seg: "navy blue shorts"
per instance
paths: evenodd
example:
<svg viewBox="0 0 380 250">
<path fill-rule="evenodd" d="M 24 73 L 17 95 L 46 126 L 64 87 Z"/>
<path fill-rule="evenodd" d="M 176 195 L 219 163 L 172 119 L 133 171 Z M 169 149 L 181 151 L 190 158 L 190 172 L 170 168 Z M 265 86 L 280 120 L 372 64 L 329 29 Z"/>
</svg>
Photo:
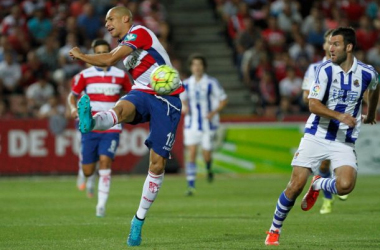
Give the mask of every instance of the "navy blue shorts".
<svg viewBox="0 0 380 250">
<path fill-rule="evenodd" d="M 153 149 L 154 152 L 165 158 L 170 158 L 170 152 L 174 144 L 176 132 L 181 116 L 181 110 L 182 106 L 181 101 L 178 95 L 174 96 L 156 96 L 137 90 L 133 90 L 121 98 L 121 100 L 126 100 L 134 104 L 136 108 L 136 115 L 134 119 L 130 124 L 137 124 L 146 122 L 150 122 L 150 132 L 148 137 L 145 142 L 145 144 L 149 149 Z"/>
<path fill-rule="evenodd" d="M 94 163 L 98 161 L 100 155 L 104 155 L 114 159 L 114 158 L 119 142 L 120 133 L 99 133 L 91 132 L 87 133 L 81 135 L 81 160 L 82 164 L 89 164 Z"/>
</svg>

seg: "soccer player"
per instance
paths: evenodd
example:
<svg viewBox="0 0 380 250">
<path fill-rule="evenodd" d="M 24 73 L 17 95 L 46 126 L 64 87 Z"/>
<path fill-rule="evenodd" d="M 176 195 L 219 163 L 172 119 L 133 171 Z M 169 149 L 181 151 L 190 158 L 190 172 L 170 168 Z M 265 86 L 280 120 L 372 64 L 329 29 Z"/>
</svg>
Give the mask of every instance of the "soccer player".
<svg viewBox="0 0 380 250">
<path fill-rule="evenodd" d="M 123 92 L 130 92 L 131 86 L 128 74 L 122 70 L 115 67 L 102 67 L 92 66 L 82 71 L 74 77 L 72 85 L 72 90 L 68 97 L 68 102 L 71 110 L 71 114 L 74 119 L 78 116 L 77 103 L 78 96 L 84 91 L 87 95 L 91 96 L 91 101 L 89 104 L 94 114 L 98 112 L 105 111 L 113 107 Z M 96 216 L 101 217 L 105 217 L 105 208 L 109 193 L 111 180 L 111 167 L 119 142 L 119 138 L 122 128 L 119 123 L 114 126 L 104 131 L 95 130 L 89 133 L 82 133 L 81 138 L 81 150 L 80 159 L 83 172 L 86 177 L 90 177 L 90 183 L 96 169 L 96 163 L 99 162 L 98 202 L 96 208 Z M 95 54 L 98 55 L 110 52 L 110 46 L 105 40 L 97 39 L 92 42 L 92 48 Z"/>
<path fill-rule="evenodd" d="M 335 194 L 344 195 L 349 193 L 354 189 L 357 173 L 357 162 L 354 144 L 358 137 L 361 123 L 376 124 L 376 110 L 379 97 L 378 75 L 374 68 L 359 61 L 352 55 L 356 44 L 356 35 L 354 29 L 341 27 L 334 30 L 329 38 L 330 44 L 329 48 L 331 59 L 318 66 L 316 73 L 316 77 L 311 86 L 309 96 L 309 108 L 311 113 L 305 127 L 305 133 L 295 154 L 291 164 L 293 168 L 291 178 L 287 186 L 278 199 L 272 223 L 265 241 L 265 245 L 279 245 L 279 239 L 283 223 L 294 204 L 296 199 L 302 191 L 310 174 L 314 173 L 310 188 L 302 200 L 301 205 L 302 210 L 307 211 L 312 208 L 316 201 L 320 190 L 325 190 Z M 317 175 L 320 165 L 323 160 L 330 160 L 334 177 L 325 178 Z M 363 95 L 368 88 L 368 110 L 367 115 L 361 115 Z"/>
<path fill-rule="evenodd" d="M 122 122 L 126 123 L 135 124 L 146 122 L 150 122 L 150 133 L 144 144 L 150 149 L 150 158 L 149 171 L 143 187 L 141 200 L 136 214 L 131 221 L 131 227 L 127 242 L 128 246 L 137 246 L 141 244 L 141 231 L 147 212 L 156 198 L 163 181 L 166 162 L 174 143 L 177 127 L 181 117 L 181 103 L 179 95 L 183 90 L 182 85 L 170 95 L 161 96 L 157 95 L 150 85 L 150 73 L 160 65 L 171 65 L 169 56 L 154 33 L 142 25 L 133 25 L 131 10 L 121 6 L 110 8 L 106 16 L 105 25 L 111 36 L 119 39 L 119 45 L 109 53 L 91 55 L 82 53 L 79 48 L 75 47 L 69 52 L 70 56 L 99 67 L 105 67 L 115 64 L 120 60 L 124 59 L 124 64 L 131 74 L 134 80 L 134 84 L 129 94 L 121 98 L 111 110 L 104 112 L 99 112 L 93 116 L 91 115 L 88 96 L 84 95 L 78 103 L 79 123 L 80 130 L 84 133 L 94 130 L 105 130 Z"/>
<path fill-rule="evenodd" d="M 217 129 L 219 125 L 219 113 L 226 105 L 228 101 L 226 93 L 220 85 L 218 80 L 206 74 L 207 62 L 205 56 L 198 54 L 194 54 L 189 58 L 190 70 L 192 75 L 183 82 L 186 91 L 180 95 L 183 107 L 181 112 L 185 114 L 184 143 L 189 153 L 189 161 L 186 165 L 186 174 L 188 185 L 187 195 L 192 195 L 195 190 L 196 168 L 196 158 L 198 145 L 202 146 L 202 151 L 208 174 L 208 181 L 212 182 L 213 178 L 212 163 L 212 151 Z"/>
<path fill-rule="evenodd" d="M 330 48 L 329 39 L 333 30 L 334 29 L 330 29 L 325 32 L 324 37 L 324 41 L 323 48 L 325 52 L 325 55 L 322 61 L 317 62 L 310 65 L 307 70 L 304 77 L 302 85 L 303 93 L 303 100 L 307 105 L 309 100 L 308 98 L 310 86 L 314 80 L 317 67 L 324 62 L 331 59 L 330 58 L 329 46 Z M 330 192 L 323 190 L 324 197 L 322 206 L 320 210 L 320 214 L 327 214 L 332 212 L 332 207 L 334 199 L 332 194 Z M 319 175 L 325 178 L 331 177 L 330 167 L 330 163 L 329 159 L 324 161 L 323 160 L 319 169 Z M 346 200 L 348 197 L 348 195 L 343 195 L 338 197 L 342 200 Z"/>
</svg>

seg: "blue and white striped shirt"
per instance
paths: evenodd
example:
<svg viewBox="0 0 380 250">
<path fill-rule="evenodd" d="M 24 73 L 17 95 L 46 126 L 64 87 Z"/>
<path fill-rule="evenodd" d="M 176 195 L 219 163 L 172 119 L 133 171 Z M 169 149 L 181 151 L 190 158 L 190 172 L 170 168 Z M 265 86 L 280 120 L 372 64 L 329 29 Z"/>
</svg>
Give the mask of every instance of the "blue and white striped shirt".
<svg viewBox="0 0 380 250">
<path fill-rule="evenodd" d="M 181 99 L 188 102 L 189 111 L 185 117 L 185 129 L 198 130 L 203 131 L 214 130 L 218 128 L 219 124 L 219 115 L 217 114 L 209 121 L 206 117 L 209 113 L 217 108 L 222 100 L 226 100 L 227 96 L 224 90 L 219 83 L 217 79 L 204 74 L 198 83 L 196 81 L 194 75 L 183 81 L 183 85 L 185 88 L 185 90 L 180 96 Z"/>
<path fill-rule="evenodd" d="M 310 88 L 309 98 L 314 98 L 319 100 L 330 109 L 342 113 L 347 113 L 353 116 L 357 122 L 355 127 L 351 128 L 347 125 L 336 120 L 321 117 L 312 113 L 308 119 L 305 128 L 305 132 L 328 140 L 337 141 L 347 143 L 355 143 L 360 131 L 363 94 L 368 89 L 375 89 L 377 85 L 378 81 L 377 73 L 372 66 L 362 63 L 355 58 L 351 68 L 346 74 L 339 65 L 333 64 L 330 59 L 318 66 L 316 73 L 316 77 Z"/>
</svg>

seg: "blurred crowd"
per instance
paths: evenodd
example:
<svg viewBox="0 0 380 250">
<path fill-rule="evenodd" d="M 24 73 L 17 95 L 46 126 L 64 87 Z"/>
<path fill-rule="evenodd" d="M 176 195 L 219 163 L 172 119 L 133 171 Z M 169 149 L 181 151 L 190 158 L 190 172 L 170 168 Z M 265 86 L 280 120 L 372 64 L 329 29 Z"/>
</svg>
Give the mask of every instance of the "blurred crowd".
<svg viewBox="0 0 380 250">
<path fill-rule="evenodd" d="M 96 38 L 103 38 L 109 42 L 113 48 L 117 45 L 117 40 L 112 38 L 104 27 L 106 14 L 109 8 L 119 5 L 124 5 L 132 11 L 135 24 L 142 24 L 150 28 L 157 35 L 170 54 L 170 28 L 166 19 L 167 15 L 165 7 L 158 0 L 29 0 L 0 0 L 0 118 L 44 118 L 56 115 L 67 116 L 65 109 L 67 97 L 71 89 L 71 82 L 73 77 L 87 66 L 80 61 L 74 61 L 69 57 L 68 52 L 73 47 L 78 45 L 84 53 L 93 53 L 90 44 Z"/>
<path fill-rule="evenodd" d="M 301 86 L 304 74 L 309 64 L 323 59 L 324 53 L 322 46 L 326 30 L 342 26 L 351 26 L 356 28 L 358 44 L 355 54 L 359 60 L 373 65 L 379 72 L 380 66 L 380 11 L 380 0 L 235 0 L 209 0 L 214 7 L 216 17 L 223 23 L 227 42 L 233 51 L 233 59 L 242 80 L 250 91 L 257 115 L 276 115 L 297 114 L 307 110 L 307 106 L 303 103 Z M 109 8 L 119 5 L 127 6 L 133 12 L 135 24 L 143 24 L 155 32 L 169 53 L 176 68 L 181 68 L 173 50 L 170 27 L 166 8 L 160 0 L 0 0 L 0 118 L 43 118 L 58 114 L 65 116 L 66 97 L 70 91 L 72 77 L 86 67 L 81 61 L 72 61 L 67 52 L 76 45 L 84 52 L 91 53 L 90 44 L 94 38 L 103 38 L 110 42 L 112 48 L 117 45 L 116 39 L 111 38 L 104 26 L 105 15 Z"/>
<path fill-rule="evenodd" d="M 304 75 L 309 64 L 322 60 L 325 54 L 323 50 L 324 34 L 327 30 L 341 26 L 345 27 L 350 26 L 356 28 L 357 40 L 355 55 L 359 61 L 373 65 L 379 73 L 380 67 L 380 19 L 380 0 L 316 0 L 312 1 L 296 0 L 210 0 L 215 8 L 215 14 L 223 22 L 228 43 L 234 51 L 233 56 L 234 63 L 239 70 L 241 78 L 249 89 L 258 114 L 267 115 L 276 115 L 297 114 L 304 111 L 308 111 L 307 107 L 302 101 L 302 91 L 301 87 Z"/>
</svg>

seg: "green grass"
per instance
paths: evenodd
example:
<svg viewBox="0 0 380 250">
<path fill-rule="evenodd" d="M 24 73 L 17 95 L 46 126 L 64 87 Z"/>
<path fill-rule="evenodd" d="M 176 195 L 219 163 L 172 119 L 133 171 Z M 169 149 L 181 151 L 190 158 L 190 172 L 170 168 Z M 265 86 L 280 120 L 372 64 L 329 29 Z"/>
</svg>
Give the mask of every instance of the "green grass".
<svg viewBox="0 0 380 250">
<path fill-rule="evenodd" d="M 143 230 L 143 242 L 139 249 L 303 249 L 380 249 L 379 227 L 380 223 L 380 182 L 378 176 L 359 176 L 357 186 L 346 202 L 335 200 L 333 214 L 320 216 L 319 211 L 322 198 L 311 211 L 302 212 L 299 198 L 285 223 L 280 241 L 281 247 L 264 247 L 265 232 L 270 226 L 275 205 L 290 176 L 286 175 L 217 175 L 214 184 L 208 184 L 203 176 L 198 177 L 196 196 L 184 197 L 186 183 L 183 176 L 166 176 L 164 184 L 155 203 L 149 212 Z M 125 243 L 129 230 L 130 220 L 136 211 L 140 198 L 144 176 L 127 177 L 114 175 L 112 183 L 106 218 L 95 218 L 96 199 L 87 199 L 84 193 L 75 189 L 75 177 L 0 178 L 0 249 L 128 249 Z"/>
</svg>

